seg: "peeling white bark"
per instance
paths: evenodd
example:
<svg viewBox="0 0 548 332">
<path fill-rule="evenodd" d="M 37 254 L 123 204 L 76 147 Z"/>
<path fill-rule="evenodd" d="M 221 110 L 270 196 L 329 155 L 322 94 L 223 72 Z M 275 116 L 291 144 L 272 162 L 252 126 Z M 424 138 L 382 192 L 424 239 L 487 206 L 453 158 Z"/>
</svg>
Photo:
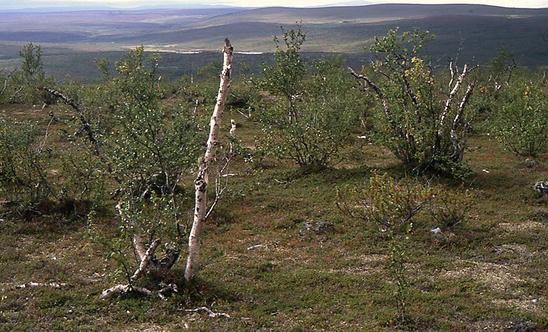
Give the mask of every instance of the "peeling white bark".
<svg viewBox="0 0 548 332">
<path fill-rule="evenodd" d="M 160 239 L 155 239 L 151 244 L 144 254 L 141 258 L 141 260 L 140 264 L 138 268 L 131 277 L 130 280 L 130 284 L 134 284 L 138 278 L 146 272 L 149 265 L 153 257 L 155 251 L 161 242 Z"/>
<path fill-rule="evenodd" d="M 459 90 L 466 76 L 469 72 L 467 64 L 465 64 L 462 73 L 458 76 L 457 80 L 445 102 L 444 108 L 440 116 L 438 129 L 438 136 L 442 137 L 442 132 L 445 119 L 450 109 L 452 103 L 455 96 Z M 455 74 L 452 69 L 452 76 L 456 75 Z M 449 67 L 452 68 L 452 66 Z"/>
<path fill-rule="evenodd" d="M 132 294 L 148 296 L 154 295 L 151 291 L 145 288 L 136 287 L 129 285 L 117 285 L 103 291 L 99 298 L 102 299 L 106 299 L 111 298 L 117 295 L 120 296 Z"/>
<path fill-rule="evenodd" d="M 210 122 L 210 130 L 205 153 L 200 162 L 198 174 L 195 180 L 195 206 L 193 223 L 189 238 L 189 251 L 185 271 L 185 279 L 188 281 L 194 278 L 198 269 L 200 250 L 200 239 L 201 229 L 206 215 L 207 203 L 207 199 L 206 195 L 208 183 L 208 169 L 213 161 L 218 141 L 220 122 L 225 106 L 229 86 L 232 67 L 233 49 L 228 39 L 225 39 L 223 68 L 220 77 L 220 84 L 215 107 Z"/>
</svg>

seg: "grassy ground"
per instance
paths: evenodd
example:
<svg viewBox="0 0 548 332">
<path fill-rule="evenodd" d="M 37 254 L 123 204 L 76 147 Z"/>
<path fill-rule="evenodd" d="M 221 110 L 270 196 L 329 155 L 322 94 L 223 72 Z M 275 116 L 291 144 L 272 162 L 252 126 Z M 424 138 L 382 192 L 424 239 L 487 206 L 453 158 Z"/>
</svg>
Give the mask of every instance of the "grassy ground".
<svg viewBox="0 0 548 332">
<path fill-rule="evenodd" d="M 335 206 L 336 186 L 364 184 L 375 168 L 399 177 L 404 173 L 398 162 L 385 149 L 356 140 L 355 144 L 344 151 L 343 159 L 350 163 L 336 163 L 334 167 L 317 174 L 301 175 L 292 165 L 267 162 L 257 165 L 236 161 L 228 195 L 204 230 L 202 268 L 198 283 L 165 301 L 148 297 L 117 300 L 98 300 L 99 293 L 116 282 L 113 266 L 104 260 L 98 246 L 89 240 L 85 220 L 63 218 L 56 215 L 41 215 L 28 220 L 4 217 L 0 222 L 0 331 L 50 331 L 59 330 L 174 331 L 186 328 L 199 331 L 269 330 L 282 331 L 391 331 L 399 328 L 394 322 L 396 311 L 391 275 L 386 269 L 387 243 L 376 227 L 349 219 Z M 548 177 L 545 156 L 540 165 L 530 168 L 506 152 L 490 136 L 476 135 L 470 141 L 466 157 L 476 175 L 466 185 L 476 194 L 468 220 L 436 235 L 429 230 L 437 225 L 425 216 L 418 220 L 408 248 L 407 276 L 410 281 L 408 308 L 414 323 L 412 329 L 424 331 L 526 331 L 527 326 L 541 331 L 548 328 L 547 302 L 547 231 L 548 211 L 546 198 L 538 197 L 531 187 L 534 182 Z M 47 114 L 21 106 L 0 106 L 0 114 L 16 117 L 31 117 L 47 123 Z M 327 221 L 334 224 L 334 232 L 301 235 L 302 224 L 308 221 Z M 240 125 L 238 132 L 246 145 L 251 144 L 256 125 L 234 113 L 224 119 L 236 118 Z M 116 227 L 116 218 L 107 213 L 98 223 L 107 235 Z M 229 314 L 229 318 L 185 311 L 202 306 Z M 17 287 L 28 282 L 58 282 L 67 284 L 61 287 Z M 181 279 L 183 263 L 179 262 L 174 272 L 174 279 Z"/>
</svg>

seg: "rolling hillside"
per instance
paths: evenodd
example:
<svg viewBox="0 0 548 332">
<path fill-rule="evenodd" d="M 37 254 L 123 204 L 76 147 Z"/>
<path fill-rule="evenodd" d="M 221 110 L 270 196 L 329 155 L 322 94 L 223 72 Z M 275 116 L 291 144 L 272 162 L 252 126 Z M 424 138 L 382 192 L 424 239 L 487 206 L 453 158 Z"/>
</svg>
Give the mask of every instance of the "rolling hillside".
<svg viewBox="0 0 548 332">
<path fill-rule="evenodd" d="M 384 35 L 388 29 L 398 27 L 402 30 L 418 28 L 431 30 L 438 38 L 429 45 L 428 52 L 436 59 L 443 61 L 460 51 L 461 59 L 478 63 L 486 61 L 493 57 L 502 46 L 513 52 L 520 64 L 535 67 L 548 67 L 548 8 L 538 9 L 517 9 L 478 5 L 368 5 L 366 6 L 315 8 L 285 8 L 277 7 L 254 9 L 232 8 L 218 9 L 165 9 L 130 11 L 86 11 L 43 13 L 0 12 L 0 68 L 12 66 L 18 58 L 17 49 L 24 42 L 34 42 L 42 45 L 47 59 L 47 51 L 52 49 L 82 58 L 81 52 L 92 52 L 121 51 L 137 45 L 144 45 L 147 49 L 162 52 L 179 52 L 191 50 L 213 51 L 218 49 L 221 41 L 228 36 L 239 51 L 271 52 L 273 48 L 272 37 L 280 32 L 280 25 L 289 26 L 301 21 L 308 35 L 304 50 L 310 52 L 363 53 L 369 42 L 375 35 Z"/>
</svg>

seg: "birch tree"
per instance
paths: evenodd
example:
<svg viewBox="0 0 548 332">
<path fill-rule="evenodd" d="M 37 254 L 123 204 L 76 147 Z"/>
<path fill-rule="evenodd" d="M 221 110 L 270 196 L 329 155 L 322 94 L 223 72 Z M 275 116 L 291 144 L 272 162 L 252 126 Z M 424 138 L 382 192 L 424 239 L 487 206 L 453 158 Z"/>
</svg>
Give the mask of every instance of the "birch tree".
<svg viewBox="0 0 548 332">
<path fill-rule="evenodd" d="M 375 96 L 380 104 L 376 114 L 376 130 L 380 141 L 386 146 L 406 165 L 418 173 L 431 171 L 456 177 L 466 176 L 467 170 L 462 163 L 470 117 L 467 107 L 476 83 L 468 78 L 473 68 L 467 65 L 460 67 L 456 61 L 450 61 L 448 68 L 450 74 L 448 83 L 438 76 L 421 55 L 421 51 L 426 42 L 433 38 L 429 32 L 416 30 L 399 34 L 397 30 L 390 30 L 385 37 L 376 37 L 371 50 L 380 57 L 367 68 L 358 73 L 350 67 L 350 73 L 363 83 L 364 91 Z"/>
<path fill-rule="evenodd" d="M 203 139 L 196 120 L 188 110 L 167 108 L 162 105 L 163 92 L 157 71 L 158 59 L 147 54 L 142 47 L 137 47 L 116 63 L 118 74 L 113 80 L 112 87 L 115 91 L 113 122 L 101 143 L 108 174 L 116 180 L 116 197 L 119 201 L 116 207 L 120 224 L 119 231 L 113 239 L 102 238 L 97 234 L 98 240 L 108 248 L 111 258 L 118 262 L 127 284 L 117 285 L 102 293 L 103 298 L 126 293 L 154 294 L 172 266 L 177 262 L 185 246 L 182 240 L 187 236 L 183 201 L 191 197 L 181 185 L 182 178 L 193 172 Z M 166 291 L 164 287 L 155 293 L 159 295 Z"/>
<path fill-rule="evenodd" d="M 233 50 L 229 40 L 225 38 L 225 45 L 223 51 L 223 66 L 220 78 L 220 83 L 215 106 L 210 121 L 210 129 L 205 153 L 200 160 L 198 173 L 194 182 L 195 190 L 195 202 L 193 222 L 188 243 L 188 254 L 185 271 L 185 278 L 188 282 L 196 276 L 199 266 L 200 248 L 200 240 L 201 230 L 207 214 L 207 202 L 208 174 L 215 157 L 216 149 L 219 143 L 220 122 L 224 110 L 229 88 L 232 68 Z"/>
<path fill-rule="evenodd" d="M 275 38 L 274 64 L 262 66 L 264 75 L 258 82 L 257 86 L 268 93 L 268 97 L 262 98 L 257 116 L 261 124 L 262 135 L 259 139 L 259 146 L 265 153 L 279 159 L 290 159 L 306 171 L 320 170 L 326 167 L 337 155 L 342 146 L 349 141 L 351 130 L 355 127 L 354 122 L 361 101 L 352 79 L 345 72 L 341 59 L 335 58 L 315 60 L 307 64 L 300 50 L 305 40 L 305 33 L 299 28 L 283 31 L 282 39 Z"/>
</svg>

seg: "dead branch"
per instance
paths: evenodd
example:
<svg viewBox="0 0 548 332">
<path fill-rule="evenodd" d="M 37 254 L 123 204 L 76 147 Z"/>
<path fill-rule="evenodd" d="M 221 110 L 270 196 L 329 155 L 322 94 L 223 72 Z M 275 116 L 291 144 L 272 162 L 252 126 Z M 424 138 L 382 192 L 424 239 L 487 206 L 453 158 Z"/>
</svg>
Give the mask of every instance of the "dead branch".
<svg viewBox="0 0 548 332">
<path fill-rule="evenodd" d="M 442 134 L 444 121 L 449 111 L 454 98 L 461 86 L 464 79 L 468 73 L 468 67 L 465 63 L 462 73 L 458 77 L 455 84 L 450 92 L 448 97 L 445 102 L 444 108 L 441 114 L 439 119 L 438 134 L 440 137 Z M 453 70 L 451 75 L 454 75 Z"/>
<path fill-rule="evenodd" d="M 235 134 L 237 127 L 236 123 L 234 119 L 232 119 L 230 120 L 231 124 L 231 128 L 229 132 L 231 136 L 235 136 Z"/>
<path fill-rule="evenodd" d="M 461 87 L 466 77 L 475 67 L 469 69 L 469 67 L 465 64 L 461 73 L 459 75 L 457 66 L 452 60 L 449 67 L 451 74 L 450 85 L 455 81 L 455 82 L 444 104 L 444 108 L 440 114 L 437 126 L 436 139 L 434 143 L 434 149 L 439 148 L 440 141 L 443 136 L 445 127 L 444 125 L 448 114 L 449 114 L 454 99 Z M 458 122 L 453 121 L 453 123 L 450 136 L 455 137 L 453 144 L 455 147 L 459 145 L 456 139 L 456 132 L 455 130 L 468 99 L 472 91 L 470 87 L 474 85 L 469 85 L 466 93 L 458 107 L 456 116 L 454 120 Z M 452 142 L 453 138 L 451 138 Z"/>
<path fill-rule="evenodd" d="M 403 73 L 402 78 L 405 85 L 407 94 L 411 97 L 412 101 L 415 106 L 418 105 L 418 100 L 414 92 L 413 91 L 405 73 Z"/>
<path fill-rule="evenodd" d="M 0 96 L 2 96 L 5 92 L 7 88 L 8 79 L 6 78 L 4 81 L 2 91 L 0 91 Z"/>
<path fill-rule="evenodd" d="M 399 127 L 396 122 L 395 118 L 390 109 L 386 97 L 380 88 L 375 84 L 364 74 L 359 74 L 354 71 L 350 66 L 348 68 L 351 74 L 356 78 L 365 82 L 366 86 L 371 88 L 380 99 L 387 119 L 393 131 L 400 137 L 405 138 L 403 131 Z"/>
<path fill-rule="evenodd" d="M 178 293 L 178 289 L 176 284 L 168 284 L 166 285 L 156 292 L 153 292 L 145 288 L 119 284 L 103 291 L 99 298 L 102 299 L 108 299 L 117 296 L 119 297 L 135 295 L 142 296 L 153 296 L 155 293 L 161 300 L 166 300 L 168 296 L 174 293 Z"/>
<path fill-rule="evenodd" d="M 45 283 L 33 282 L 29 282 L 24 284 L 18 285 L 15 286 L 16 289 L 22 289 L 32 287 L 49 287 L 58 289 L 69 286 L 65 283 L 59 283 L 55 282 Z"/>
<path fill-rule="evenodd" d="M 448 85 L 449 87 L 450 88 L 451 88 L 456 77 L 458 70 L 458 69 L 456 66 L 456 65 L 452 59 L 449 64 L 450 76 L 451 78 Z"/>
<path fill-rule="evenodd" d="M 210 215 L 214 210 L 217 204 L 222 198 L 224 193 L 227 186 L 228 180 L 225 180 L 224 185 L 222 182 L 223 177 L 226 179 L 231 176 L 235 174 L 227 173 L 233 157 L 234 155 L 234 146 L 233 142 L 230 142 L 228 151 L 224 157 L 224 161 L 223 165 L 218 168 L 217 175 L 215 179 L 215 197 L 213 202 L 206 213 L 204 219 L 207 220 Z M 236 124 L 235 120 L 231 119 L 231 128 L 228 134 L 235 138 Z"/>
<path fill-rule="evenodd" d="M 451 158 L 455 161 L 460 161 L 462 158 L 462 154 L 463 148 L 459 141 L 456 129 L 462 120 L 462 117 L 464 113 L 464 109 L 469 99 L 473 92 L 474 87 L 474 83 L 468 85 L 467 90 L 464 95 L 460 102 L 454 119 L 452 125 L 450 132 L 450 139 L 453 146 L 453 152 Z"/>
<path fill-rule="evenodd" d="M 39 151 L 43 151 L 43 149 L 47 141 L 49 134 L 49 129 L 52 123 L 58 121 L 58 120 L 57 116 L 52 112 L 54 111 L 51 111 L 48 113 L 50 117 L 50 121 L 49 121 L 45 131 L 44 138 L 40 145 L 39 150 Z"/>
<path fill-rule="evenodd" d="M 168 296 L 174 293 L 178 293 L 178 289 L 176 284 L 171 283 L 166 285 L 159 290 L 158 289 L 157 294 L 162 300 L 166 300 Z"/>
<path fill-rule="evenodd" d="M 95 154 L 98 155 L 100 154 L 99 143 L 96 138 L 94 132 L 85 116 L 85 115 L 82 109 L 73 99 L 54 89 L 49 87 L 43 87 L 42 89 L 47 92 L 60 99 L 66 104 L 72 107 L 76 112 L 80 120 L 82 126 L 80 130 L 84 130 L 87 134 L 88 140 L 94 145 L 95 149 Z"/>
<path fill-rule="evenodd" d="M 196 117 L 198 113 L 199 101 L 197 98 L 195 101 L 195 106 L 193 112 L 193 117 Z"/>
<path fill-rule="evenodd" d="M 200 308 L 191 309 L 187 309 L 184 311 L 189 312 L 194 312 L 196 313 L 201 311 L 205 311 L 208 315 L 208 316 L 213 318 L 220 317 L 231 318 L 231 316 L 229 314 L 220 312 L 218 313 L 213 312 L 213 311 L 206 307 L 198 307 Z"/>
<path fill-rule="evenodd" d="M 140 295 L 145 296 L 151 296 L 153 293 L 149 290 L 145 288 L 130 286 L 132 285 L 122 285 L 120 284 L 107 289 L 102 292 L 99 298 L 102 299 L 108 299 L 113 297 L 117 295 L 118 296 Z"/>
</svg>

